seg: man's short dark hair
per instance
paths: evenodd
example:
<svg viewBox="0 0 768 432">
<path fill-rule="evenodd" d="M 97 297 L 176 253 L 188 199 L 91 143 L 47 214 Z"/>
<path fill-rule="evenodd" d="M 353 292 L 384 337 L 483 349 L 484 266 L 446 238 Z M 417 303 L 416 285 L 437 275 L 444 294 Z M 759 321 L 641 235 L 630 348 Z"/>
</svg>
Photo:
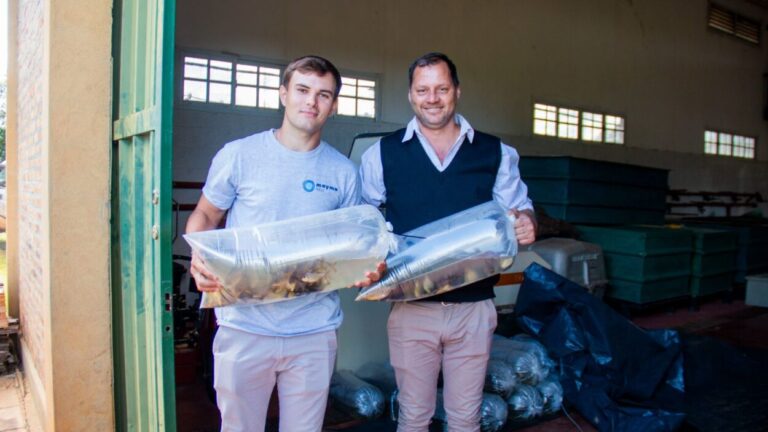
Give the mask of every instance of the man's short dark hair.
<svg viewBox="0 0 768 432">
<path fill-rule="evenodd" d="M 338 97 L 342 85 L 341 76 L 337 68 L 328 60 L 319 56 L 311 55 L 307 55 L 296 59 L 290 62 L 283 73 L 282 85 L 287 88 L 293 73 L 297 70 L 303 73 L 313 73 L 323 77 L 327 73 L 331 73 L 335 81 L 336 86 L 334 94 L 334 99 Z"/>
<path fill-rule="evenodd" d="M 414 72 L 417 67 L 424 67 L 434 65 L 443 62 L 448 66 L 453 84 L 457 87 L 459 86 L 459 81 L 456 66 L 448 56 L 439 52 L 431 52 L 421 56 L 414 61 L 409 68 L 409 89 L 412 85 Z"/>
</svg>

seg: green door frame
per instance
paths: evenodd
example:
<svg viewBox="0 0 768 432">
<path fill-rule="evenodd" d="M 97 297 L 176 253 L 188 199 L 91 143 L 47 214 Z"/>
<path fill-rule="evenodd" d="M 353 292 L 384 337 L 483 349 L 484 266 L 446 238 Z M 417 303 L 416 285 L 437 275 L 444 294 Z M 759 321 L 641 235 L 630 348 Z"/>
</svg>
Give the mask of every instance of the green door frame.
<svg viewBox="0 0 768 432">
<path fill-rule="evenodd" d="M 115 0 L 114 7 L 113 53 L 114 69 L 112 220 L 112 272 L 116 418 L 117 431 L 176 431 L 172 294 L 172 203 L 172 130 L 175 0 Z"/>
</svg>

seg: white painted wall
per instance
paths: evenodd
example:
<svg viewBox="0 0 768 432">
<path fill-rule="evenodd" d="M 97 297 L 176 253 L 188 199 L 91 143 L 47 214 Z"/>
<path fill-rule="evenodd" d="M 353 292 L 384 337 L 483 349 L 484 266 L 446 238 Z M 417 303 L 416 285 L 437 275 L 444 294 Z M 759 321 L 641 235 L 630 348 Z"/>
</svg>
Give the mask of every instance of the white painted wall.
<svg viewBox="0 0 768 432">
<path fill-rule="evenodd" d="M 768 50 L 706 28 L 707 0 L 623 0 L 542 0 L 534 2 L 503 0 L 459 1 L 387 1 L 349 0 L 323 1 L 293 0 L 274 1 L 197 0 L 178 4 L 177 46 L 232 53 L 283 63 L 305 53 L 316 53 L 332 59 L 342 71 L 379 75 L 381 103 L 379 124 L 330 122 L 327 137 L 344 150 L 356 131 L 387 130 L 380 123 L 403 124 L 412 116 L 406 99 L 408 66 L 415 57 L 431 49 L 447 52 L 458 65 L 463 91 L 460 109 L 477 128 L 498 134 L 527 154 L 568 154 L 679 169 L 689 162 L 679 163 L 682 152 L 695 165 L 698 179 L 672 173 L 672 187 L 711 187 L 768 192 L 764 173 L 754 174 L 766 165 L 702 156 L 705 127 L 758 137 L 757 161 L 768 162 L 768 123 L 762 117 L 765 90 L 763 80 Z M 280 124 L 277 115 L 221 114 L 212 116 L 177 108 L 177 149 L 195 149 L 176 161 L 177 172 L 202 180 L 208 159 L 224 141 L 248 132 Z M 626 115 L 627 135 L 624 147 L 567 142 L 532 137 L 532 105 L 535 100 Z M 719 3 L 755 19 L 768 21 L 768 11 L 741 0 L 724 0 Z M 737 180 L 718 179 L 710 166 L 727 169 Z M 190 135 L 183 130 L 191 125 L 201 134 Z"/>
</svg>

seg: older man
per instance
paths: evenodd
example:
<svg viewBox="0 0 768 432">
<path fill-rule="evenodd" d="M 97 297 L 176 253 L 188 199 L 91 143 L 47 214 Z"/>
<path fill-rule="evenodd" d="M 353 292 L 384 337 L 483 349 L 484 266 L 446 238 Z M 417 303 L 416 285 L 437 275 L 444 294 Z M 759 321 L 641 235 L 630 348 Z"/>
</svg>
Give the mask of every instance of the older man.
<svg viewBox="0 0 768 432">
<path fill-rule="evenodd" d="M 461 93 L 457 71 L 453 62 L 443 53 L 428 53 L 416 59 L 409 69 L 409 100 L 415 115 L 405 128 L 383 138 L 363 155 L 360 171 L 363 184 L 363 200 L 374 205 L 386 203 L 387 215 L 396 233 L 403 233 L 424 224 L 493 199 L 516 215 L 515 230 L 520 245 L 531 244 L 535 239 L 535 218 L 525 185 L 519 177 L 517 152 L 493 136 L 474 130 L 465 118 L 455 112 Z M 499 277 L 492 277 L 446 293 L 420 301 L 395 304 L 388 319 L 390 359 L 396 373 L 400 408 L 398 432 L 426 431 L 435 409 L 438 374 L 442 366 L 444 387 L 443 391 L 449 431 L 478 431 L 483 385 L 493 332 L 497 322 L 493 288 Z"/>
</svg>

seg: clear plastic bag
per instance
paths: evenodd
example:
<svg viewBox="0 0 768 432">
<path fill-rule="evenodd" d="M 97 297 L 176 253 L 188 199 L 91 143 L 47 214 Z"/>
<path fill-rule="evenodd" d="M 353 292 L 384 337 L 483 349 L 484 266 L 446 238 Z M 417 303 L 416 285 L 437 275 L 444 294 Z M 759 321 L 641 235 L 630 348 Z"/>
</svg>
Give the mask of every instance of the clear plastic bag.
<svg viewBox="0 0 768 432">
<path fill-rule="evenodd" d="M 562 405 L 563 399 L 563 388 L 555 376 L 550 376 L 537 385 L 537 388 L 541 394 L 544 402 L 543 411 L 548 414 L 559 411 Z"/>
<path fill-rule="evenodd" d="M 514 389 L 517 383 L 517 378 L 514 370 L 506 361 L 490 359 L 488 363 L 485 380 L 484 391 L 491 393 L 498 394 L 504 397 L 508 396 Z"/>
<path fill-rule="evenodd" d="M 405 233 L 398 252 L 387 259 L 387 271 L 382 279 L 360 293 L 356 300 L 408 301 L 441 294 L 500 273 L 510 267 L 517 252 L 517 243 L 514 230 L 514 218 L 495 202 L 491 201 L 436 221 Z"/>
<path fill-rule="evenodd" d="M 268 303 L 285 300 L 310 293 L 323 292 L 349 287 L 364 277 L 365 272 L 375 270 L 378 263 L 384 260 L 393 243 L 392 234 L 388 232 L 386 222 L 378 209 L 369 205 L 361 205 L 250 227 L 205 231 L 187 234 L 183 237 L 224 287 L 216 292 L 204 292 L 200 308 L 217 307 L 238 304 Z"/>
<path fill-rule="evenodd" d="M 397 421 L 397 395 L 398 391 L 394 369 L 388 362 L 368 362 L 359 368 L 356 372 L 356 376 L 380 389 L 389 402 L 390 414 L 391 421 Z"/>
<path fill-rule="evenodd" d="M 546 371 L 544 375 L 547 375 L 555 368 L 556 364 L 549 354 L 547 350 L 543 345 L 530 335 L 523 333 L 521 333 L 514 336 L 510 339 L 513 345 L 523 350 L 533 353 L 539 360 L 544 370 Z"/>
<path fill-rule="evenodd" d="M 487 393 L 483 393 L 480 411 L 480 427 L 482 432 L 496 432 L 502 429 L 507 420 L 508 408 L 506 401 L 499 395 Z M 447 415 L 444 406 L 442 389 L 438 389 L 435 413 L 433 418 L 442 422 L 445 430 L 447 430 Z"/>
<path fill-rule="evenodd" d="M 384 412 L 385 398 L 381 390 L 375 386 L 359 378 L 349 370 L 341 370 L 333 374 L 331 381 L 329 393 L 330 397 L 348 414 L 355 417 L 367 419 L 373 419 L 378 417 Z"/>
<path fill-rule="evenodd" d="M 529 385 L 522 384 L 517 386 L 514 392 L 507 398 L 508 412 L 510 420 L 528 420 L 542 415 L 544 408 L 544 398 L 537 388 Z"/>
<path fill-rule="evenodd" d="M 519 342 L 494 334 L 491 347 L 490 358 L 494 360 L 500 360 L 509 364 L 516 376 L 518 382 L 530 385 L 536 385 L 548 375 L 550 368 L 542 364 L 535 352 L 522 346 Z"/>
</svg>

